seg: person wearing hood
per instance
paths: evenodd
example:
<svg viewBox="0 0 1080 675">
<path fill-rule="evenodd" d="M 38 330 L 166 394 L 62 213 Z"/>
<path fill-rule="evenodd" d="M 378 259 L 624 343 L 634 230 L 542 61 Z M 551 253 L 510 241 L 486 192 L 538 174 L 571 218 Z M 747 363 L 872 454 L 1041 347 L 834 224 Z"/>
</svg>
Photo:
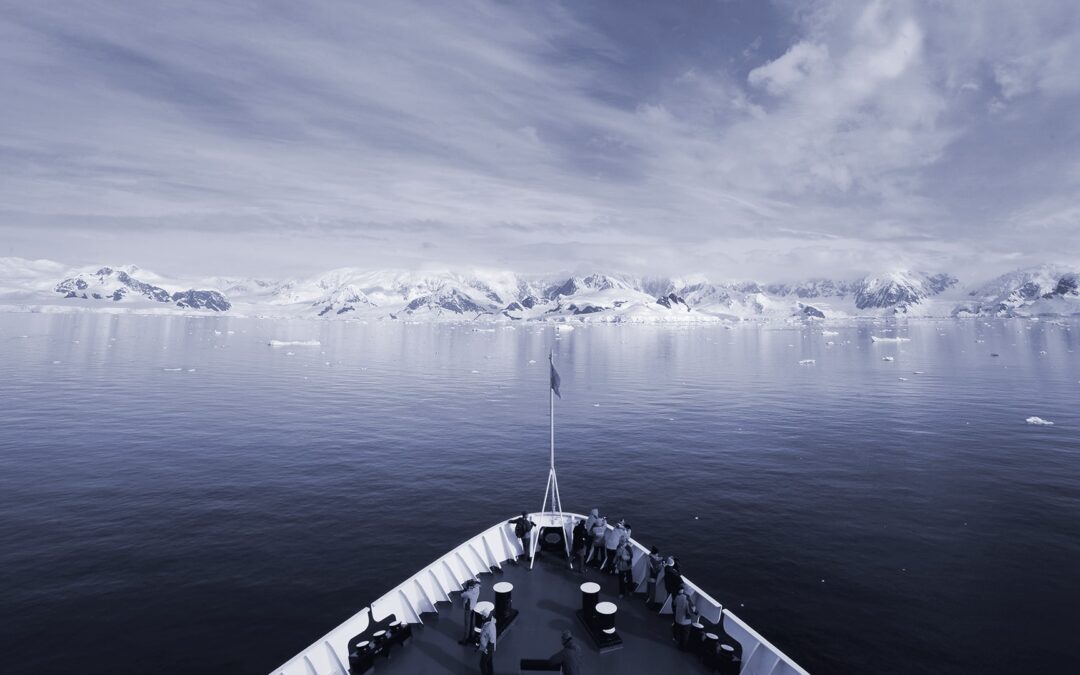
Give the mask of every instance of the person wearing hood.
<svg viewBox="0 0 1080 675">
<path fill-rule="evenodd" d="M 673 613 L 673 636 L 680 650 L 686 650 L 691 625 L 697 620 L 697 613 L 696 608 L 686 591 L 685 586 L 680 584 L 674 596 L 672 605 Z"/>
<path fill-rule="evenodd" d="M 574 640 L 571 631 L 567 630 L 563 630 L 561 635 L 562 649 L 554 655 L 548 659 L 549 666 L 560 666 L 562 675 L 583 675 L 581 650 Z"/>
<path fill-rule="evenodd" d="M 493 661 L 493 657 L 496 646 L 497 638 L 496 621 L 493 612 L 489 611 L 485 616 L 485 620 L 482 626 L 480 635 L 479 644 L 477 649 L 480 653 L 480 669 L 481 675 L 494 675 Z"/>
<path fill-rule="evenodd" d="M 627 536 L 624 525 L 624 521 L 620 519 L 614 528 L 605 532 L 604 542 L 605 550 L 604 562 L 601 567 L 602 570 L 607 569 L 610 573 L 615 574 L 616 551 L 622 539 Z"/>
</svg>

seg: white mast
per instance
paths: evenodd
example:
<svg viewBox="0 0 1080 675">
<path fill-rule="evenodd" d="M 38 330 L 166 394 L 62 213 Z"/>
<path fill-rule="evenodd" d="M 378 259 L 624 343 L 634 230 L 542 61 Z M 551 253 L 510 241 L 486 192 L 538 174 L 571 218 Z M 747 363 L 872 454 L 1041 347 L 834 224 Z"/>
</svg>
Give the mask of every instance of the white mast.
<svg viewBox="0 0 1080 675">
<path fill-rule="evenodd" d="M 548 479 L 540 515 L 541 522 L 537 526 L 535 535 L 530 538 L 530 570 L 533 564 L 540 533 L 545 525 L 560 527 L 563 531 L 563 537 L 568 557 L 570 553 L 569 536 L 566 532 L 565 517 L 563 513 L 556 475 L 554 453 L 555 448 L 554 439 L 554 405 L 555 389 L 553 355 L 549 350 L 549 363 L 551 378 L 549 382 L 550 452 L 550 465 Z M 547 508 L 549 495 L 551 499 L 552 510 L 548 513 Z"/>
</svg>

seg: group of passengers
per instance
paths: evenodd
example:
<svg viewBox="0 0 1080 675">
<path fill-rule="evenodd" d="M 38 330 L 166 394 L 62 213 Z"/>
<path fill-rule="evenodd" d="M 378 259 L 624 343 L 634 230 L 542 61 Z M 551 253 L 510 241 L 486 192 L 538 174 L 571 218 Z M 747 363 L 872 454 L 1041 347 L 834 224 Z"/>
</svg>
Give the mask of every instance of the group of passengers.
<svg viewBox="0 0 1080 675">
<path fill-rule="evenodd" d="M 633 565 L 633 549 L 630 543 L 630 526 L 624 519 L 620 519 L 609 529 L 607 519 L 599 514 L 599 509 L 593 507 L 587 519 L 578 522 L 573 531 L 571 566 L 583 574 L 595 557 L 597 566 L 601 571 L 616 575 L 619 580 L 619 598 L 632 595 L 634 589 L 632 569 Z M 680 649 L 686 649 L 691 627 L 698 619 L 697 609 L 684 584 L 678 559 L 674 556 L 662 557 L 657 547 L 653 545 L 647 557 L 648 568 L 646 602 L 664 604 L 671 598 L 673 617 L 673 637 Z M 657 584 L 662 572 L 665 596 L 657 599 Z"/>
<path fill-rule="evenodd" d="M 587 518 L 576 522 L 572 532 L 570 567 L 585 575 L 587 567 L 595 567 L 601 572 L 617 576 L 619 584 L 619 599 L 634 593 L 633 572 L 633 547 L 631 543 L 631 528 L 624 518 L 618 519 L 611 528 L 608 519 L 600 515 L 598 508 L 593 508 Z M 654 545 L 647 557 L 648 570 L 646 603 L 663 605 L 670 597 L 673 616 L 672 635 L 680 650 L 686 650 L 691 627 L 698 619 L 697 611 L 683 581 L 678 559 L 673 556 L 663 557 Z M 481 658 L 480 669 L 483 674 L 492 673 L 492 657 L 496 640 L 495 617 L 489 612 L 483 617 L 478 648 Z M 554 665 L 560 665 L 563 673 L 580 673 L 579 650 L 569 631 L 564 631 L 562 638 L 564 649 L 549 660 Z M 479 583 L 471 579 L 464 588 L 465 634 L 460 642 L 467 643 L 472 640 L 475 623 L 473 613 L 479 594 Z M 514 526 L 514 534 L 521 542 L 524 558 L 531 558 L 532 533 L 536 526 L 525 511 L 520 516 L 508 522 Z M 657 598 L 657 585 L 662 573 L 664 596 Z"/>
</svg>

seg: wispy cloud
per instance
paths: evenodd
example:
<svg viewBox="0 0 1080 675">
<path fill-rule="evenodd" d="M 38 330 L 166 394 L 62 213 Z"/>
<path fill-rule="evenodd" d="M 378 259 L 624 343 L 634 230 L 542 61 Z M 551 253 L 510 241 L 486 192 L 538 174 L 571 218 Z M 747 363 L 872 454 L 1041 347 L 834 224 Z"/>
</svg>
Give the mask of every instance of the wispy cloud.
<svg viewBox="0 0 1080 675">
<path fill-rule="evenodd" d="M 308 4 L 199 2 L 171 5 L 86 1 L 10 5 L 0 19 L 0 85 L 6 94 L 0 117 L 0 222 L 8 254 L 90 261 L 124 259 L 145 264 L 261 272 L 349 265 L 502 264 L 530 271 L 586 265 L 653 271 L 702 271 L 731 276 L 853 269 L 902 261 L 921 266 L 971 265 L 973 250 L 988 259 L 1053 257 L 1080 244 L 1074 203 L 1080 81 L 1070 67 L 1080 55 L 1079 10 L 1063 2 L 952 4 L 923 2 L 726 3 L 701 11 L 692 6 L 590 8 L 540 3 L 317 2 Z"/>
</svg>

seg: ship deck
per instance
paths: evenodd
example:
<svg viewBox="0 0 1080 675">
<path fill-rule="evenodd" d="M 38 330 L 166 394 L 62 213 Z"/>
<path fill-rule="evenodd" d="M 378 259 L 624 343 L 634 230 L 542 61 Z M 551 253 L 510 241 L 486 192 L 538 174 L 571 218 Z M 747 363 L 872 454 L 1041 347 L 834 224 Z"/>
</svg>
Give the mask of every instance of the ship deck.
<svg viewBox="0 0 1080 675">
<path fill-rule="evenodd" d="M 537 555 L 533 569 L 529 569 L 527 561 L 521 563 L 505 562 L 500 569 L 480 577 L 482 585 L 480 600 L 494 601 L 493 584 L 502 581 L 513 583 L 512 606 L 520 613 L 499 638 L 494 658 L 494 673 L 518 674 L 521 659 L 546 659 L 561 649 L 560 636 L 564 629 L 570 629 L 582 653 L 584 672 L 592 675 L 649 673 L 710 673 L 695 655 L 678 650 L 672 638 L 672 615 L 661 615 L 656 608 L 647 607 L 644 594 L 618 599 L 618 583 L 615 577 L 590 568 L 583 574 L 568 569 L 566 561 L 550 554 Z M 463 607 L 460 593 L 454 592 L 451 603 L 439 603 L 437 614 L 424 614 L 422 625 L 413 625 L 412 640 L 392 650 L 388 658 L 377 657 L 374 672 L 409 674 L 432 673 L 479 673 L 479 654 L 472 645 L 458 644 L 463 632 Z M 576 615 L 581 606 L 580 583 L 591 580 L 601 585 L 600 600 L 614 602 L 618 607 L 616 628 L 624 643 L 616 650 L 600 653 Z M 721 642 L 735 643 L 720 633 Z"/>
</svg>

